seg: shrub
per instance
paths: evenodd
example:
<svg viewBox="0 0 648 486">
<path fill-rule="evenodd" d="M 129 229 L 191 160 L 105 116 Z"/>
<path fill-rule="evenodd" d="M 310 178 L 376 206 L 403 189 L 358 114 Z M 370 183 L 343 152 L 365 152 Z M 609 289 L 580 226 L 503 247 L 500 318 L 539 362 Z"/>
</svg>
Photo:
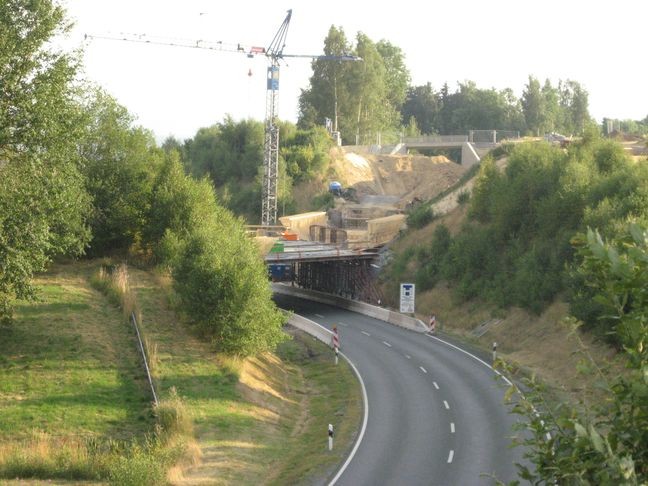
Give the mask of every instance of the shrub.
<svg viewBox="0 0 648 486">
<path fill-rule="evenodd" d="M 422 228 L 434 220 L 434 214 L 432 209 L 429 204 L 424 204 L 417 207 L 411 211 L 407 217 L 407 223 L 409 227 L 413 228 L 418 229 Z"/>
<path fill-rule="evenodd" d="M 470 199 L 470 193 L 467 191 L 461 191 L 457 197 L 457 203 L 460 205 L 465 205 Z"/>
</svg>

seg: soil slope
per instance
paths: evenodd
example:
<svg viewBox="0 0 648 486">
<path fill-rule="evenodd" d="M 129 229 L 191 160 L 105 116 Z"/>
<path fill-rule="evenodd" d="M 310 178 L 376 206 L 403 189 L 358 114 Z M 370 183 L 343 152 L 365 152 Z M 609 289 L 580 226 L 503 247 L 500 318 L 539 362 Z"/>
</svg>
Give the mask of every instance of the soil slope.
<svg viewBox="0 0 648 486">
<path fill-rule="evenodd" d="M 397 196 L 399 201 L 396 205 L 402 209 L 410 201 L 415 199 L 428 200 L 435 196 L 455 183 L 467 169 L 443 156 L 430 157 L 418 155 L 380 155 L 337 152 L 331 165 L 333 170 L 345 188 L 350 187 L 354 188 L 359 198 L 370 195 L 389 196 Z"/>
</svg>

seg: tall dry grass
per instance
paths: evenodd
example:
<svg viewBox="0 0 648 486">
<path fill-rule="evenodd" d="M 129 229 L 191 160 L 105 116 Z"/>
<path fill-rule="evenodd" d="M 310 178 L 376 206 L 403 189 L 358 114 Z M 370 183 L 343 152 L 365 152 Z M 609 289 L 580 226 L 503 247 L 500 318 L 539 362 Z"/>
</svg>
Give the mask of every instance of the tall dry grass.
<svg viewBox="0 0 648 486">
<path fill-rule="evenodd" d="M 96 274 L 91 277 L 90 281 L 91 285 L 104 294 L 114 304 L 121 307 L 125 320 L 129 321 L 133 312 L 140 323 L 141 319 L 141 313 L 138 307 L 135 293 L 130 289 L 128 269 L 127 265 L 123 263 L 116 265 L 103 262 Z"/>
<path fill-rule="evenodd" d="M 7 442 L 0 444 L 0 478 L 84 479 L 89 480 L 107 477 L 113 460 L 110 443 L 106 443 L 99 447 L 96 441 L 92 439 L 64 437 L 64 438 L 53 437 L 42 431 L 34 431 L 31 437 L 22 440 Z"/>
</svg>

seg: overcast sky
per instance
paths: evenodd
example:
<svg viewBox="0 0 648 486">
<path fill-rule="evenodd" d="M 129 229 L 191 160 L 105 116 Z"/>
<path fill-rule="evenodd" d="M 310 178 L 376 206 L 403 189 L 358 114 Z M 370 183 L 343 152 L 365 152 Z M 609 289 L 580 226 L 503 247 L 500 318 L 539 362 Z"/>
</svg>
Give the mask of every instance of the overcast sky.
<svg viewBox="0 0 648 486">
<path fill-rule="evenodd" d="M 473 80 L 481 88 L 512 88 L 519 97 L 530 74 L 541 80 L 573 79 L 581 83 L 589 93 L 590 113 L 599 121 L 604 117 L 641 120 L 648 115 L 648 92 L 646 88 L 645 23 L 648 18 L 648 0 L 618 0 L 614 2 L 500 0 L 454 0 L 446 2 L 402 0 L 387 2 L 278 0 L 270 1 L 144 0 L 61 0 L 75 26 L 68 40 L 70 46 L 84 46 L 85 76 L 103 87 L 136 117 L 139 124 L 154 131 L 159 141 L 171 134 L 181 139 L 192 137 L 198 128 L 220 122 L 228 113 L 236 120 L 250 117 L 262 121 L 265 111 L 265 74 L 267 58 L 249 59 L 242 54 L 101 40 L 83 41 L 83 34 L 118 34 L 122 32 L 182 39 L 218 41 L 267 47 L 290 8 L 293 12 L 284 54 L 320 54 L 330 25 L 341 26 L 351 41 L 360 30 L 374 41 L 385 39 L 403 50 L 414 86 L 430 82 L 437 91 L 446 81 L 453 92 L 460 81 Z M 311 74 L 310 61 L 297 59 L 281 67 L 279 118 L 297 120 L 299 90 L 306 88 Z"/>
</svg>

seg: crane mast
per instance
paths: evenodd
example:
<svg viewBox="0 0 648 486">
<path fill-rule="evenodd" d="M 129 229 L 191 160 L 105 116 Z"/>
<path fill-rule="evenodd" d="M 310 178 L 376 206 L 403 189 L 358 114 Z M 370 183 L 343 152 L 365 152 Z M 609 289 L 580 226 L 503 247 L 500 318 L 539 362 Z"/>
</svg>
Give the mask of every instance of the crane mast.
<svg viewBox="0 0 648 486">
<path fill-rule="evenodd" d="M 277 124 L 279 89 L 279 61 L 283 55 L 283 50 L 292 13 L 292 10 L 288 10 L 287 15 L 268 48 L 265 54 L 272 60 L 267 69 L 266 109 L 264 133 L 264 150 L 263 169 L 261 225 L 266 226 L 276 225 L 277 219 L 277 208 L 278 196 L 277 192 L 279 149 L 279 128 Z"/>
</svg>

